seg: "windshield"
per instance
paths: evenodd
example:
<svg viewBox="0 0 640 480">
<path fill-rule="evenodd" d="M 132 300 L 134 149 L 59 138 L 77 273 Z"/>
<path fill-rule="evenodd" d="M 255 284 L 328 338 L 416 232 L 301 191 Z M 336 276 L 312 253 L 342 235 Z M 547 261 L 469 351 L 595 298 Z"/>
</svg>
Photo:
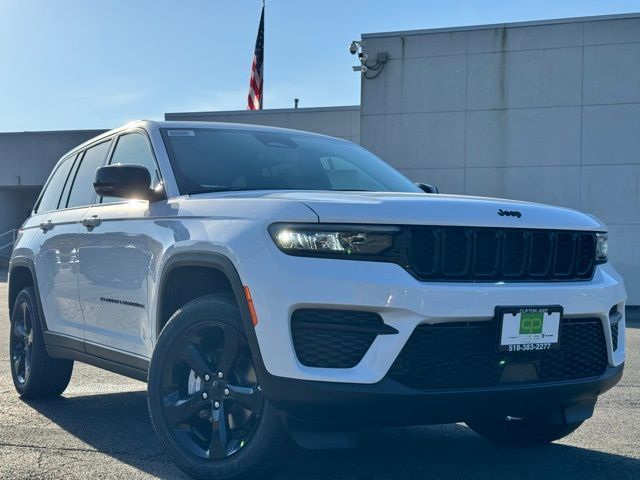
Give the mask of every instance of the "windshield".
<svg viewBox="0 0 640 480">
<path fill-rule="evenodd" d="M 374 155 L 356 144 L 341 140 L 293 132 L 277 132 L 215 128 L 165 128 L 161 131 L 181 194 L 234 190 L 306 190 L 420 192 L 419 188 L 397 171 Z"/>
</svg>

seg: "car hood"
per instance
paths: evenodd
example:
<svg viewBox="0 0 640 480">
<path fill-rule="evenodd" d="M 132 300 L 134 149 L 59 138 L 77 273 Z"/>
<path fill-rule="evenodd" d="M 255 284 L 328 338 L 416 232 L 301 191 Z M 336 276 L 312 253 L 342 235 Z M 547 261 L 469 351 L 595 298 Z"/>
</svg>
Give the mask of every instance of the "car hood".
<svg viewBox="0 0 640 480">
<path fill-rule="evenodd" d="M 288 200 L 302 203 L 315 212 L 321 223 L 348 223 L 467 226 L 515 228 L 564 229 L 602 231 L 606 230 L 606 226 L 595 217 L 571 209 L 513 200 L 457 195 L 412 193 L 296 191 L 246 191 L 210 194 L 206 197 L 242 198 L 247 199 L 267 198 L 271 200 Z"/>
</svg>

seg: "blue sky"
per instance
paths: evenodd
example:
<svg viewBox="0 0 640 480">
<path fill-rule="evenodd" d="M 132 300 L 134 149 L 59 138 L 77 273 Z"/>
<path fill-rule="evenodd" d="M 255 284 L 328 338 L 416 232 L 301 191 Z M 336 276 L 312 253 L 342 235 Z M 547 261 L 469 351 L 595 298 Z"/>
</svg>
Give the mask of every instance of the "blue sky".
<svg viewBox="0 0 640 480">
<path fill-rule="evenodd" d="M 0 0 L 0 131 L 110 128 L 137 118 L 162 119 L 163 112 L 244 109 L 261 0 L 91 0 Z M 347 51 L 348 44 L 362 33 L 543 19 L 640 11 L 640 0 L 370 0 L 267 0 L 265 35 L 265 108 L 292 107 L 294 98 L 300 98 L 302 107 L 359 104 L 360 76 L 350 70 L 355 60 Z"/>
</svg>

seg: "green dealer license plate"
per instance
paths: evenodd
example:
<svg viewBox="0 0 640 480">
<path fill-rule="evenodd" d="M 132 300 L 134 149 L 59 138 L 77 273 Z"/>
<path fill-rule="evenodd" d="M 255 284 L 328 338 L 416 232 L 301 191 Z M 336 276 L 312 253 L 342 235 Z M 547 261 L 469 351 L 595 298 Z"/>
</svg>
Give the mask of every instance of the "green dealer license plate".
<svg viewBox="0 0 640 480">
<path fill-rule="evenodd" d="M 559 348 L 560 325 L 563 309 L 559 306 L 550 306 L 546 307 L 496 307 L 496 314 L 499 324 L 498 350 L 506 352 L 528 352 L 549 350 Z"/>
</svg>

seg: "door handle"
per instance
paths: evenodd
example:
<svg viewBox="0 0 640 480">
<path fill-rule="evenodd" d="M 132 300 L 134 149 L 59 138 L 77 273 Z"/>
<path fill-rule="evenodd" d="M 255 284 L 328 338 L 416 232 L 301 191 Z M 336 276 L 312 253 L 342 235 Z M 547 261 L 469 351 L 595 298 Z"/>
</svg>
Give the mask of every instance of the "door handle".
<svg viewBox="0 0 640 480">
<path fill-rule="evenodd" d="M 40 223 L 39 227 L 43 232 L 47 232 L 55 227 L 52 221 L 50 220 L 45 221 L 47 222 Z"/>
<path fill-rule="evenodd" d="M 90 230 L 100 225 L 101 224 L 101 220 L 97 215 L 93 215 L 92 217 L 86 218 L 81 221 L 81 224 L 86 228 Z"/>
</svg>

